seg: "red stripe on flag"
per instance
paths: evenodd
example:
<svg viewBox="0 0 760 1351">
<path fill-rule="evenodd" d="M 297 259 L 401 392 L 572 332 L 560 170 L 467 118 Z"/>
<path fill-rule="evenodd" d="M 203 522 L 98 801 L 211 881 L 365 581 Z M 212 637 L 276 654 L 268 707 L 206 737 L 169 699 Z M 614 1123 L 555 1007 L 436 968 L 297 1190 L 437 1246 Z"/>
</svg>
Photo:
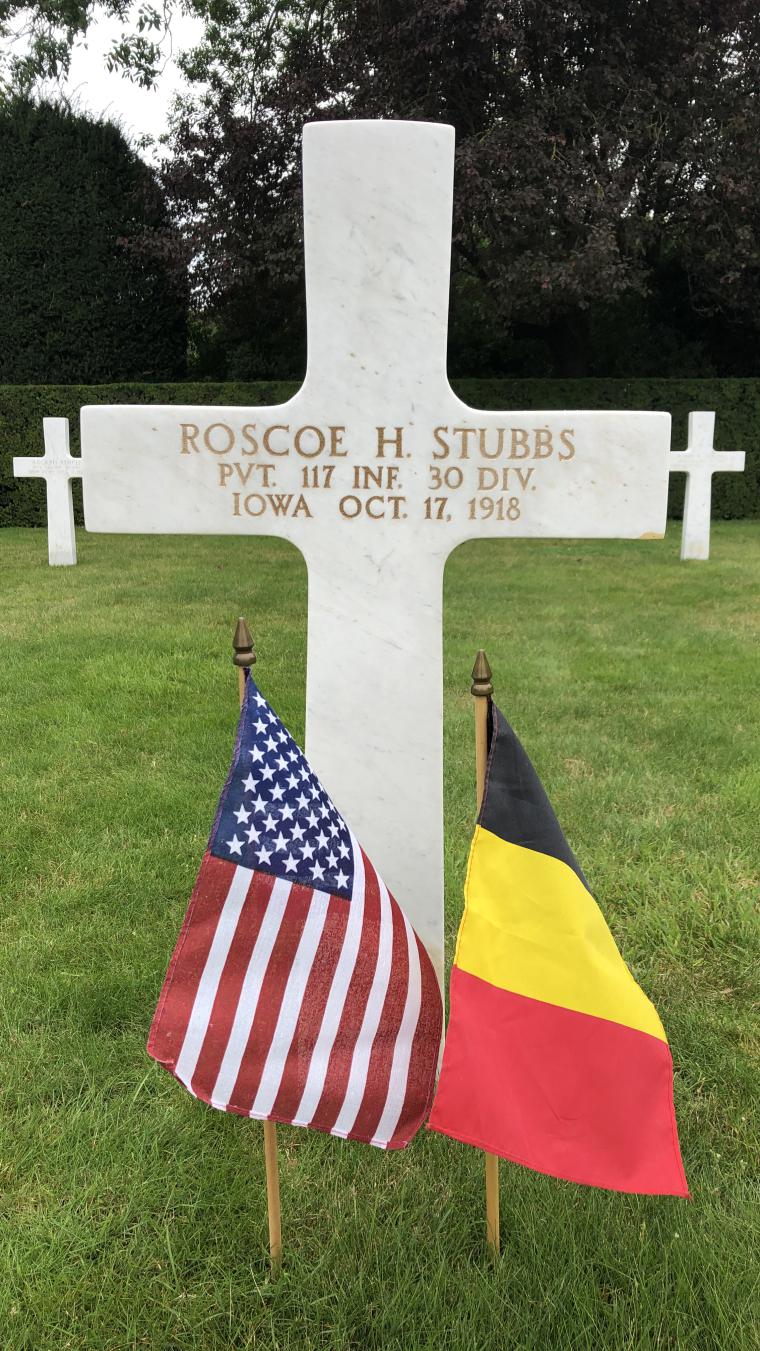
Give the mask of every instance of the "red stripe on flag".
<svg viewBox="0 0 760 1351">
<path fill-rule="evenodd" d="M 622 1025 L 499 989 L 454 966 L 451 978 L 451 1017 L 445 1045 L 443 1068 L 428 1127 L 543 1173 L 574 1182 L 628 1192 L 689 1196 L 677 1139 L 672 1097 L 672 1060 L 666 1041 Z"/>
<path fill-rule="evenodd" d="M 377 1028 L 370 1058 L 363 1101 L 350 1133 L 354 1138 L 371 1140 L 380 1121 L 385 1104 L 397 1034 L 401 1025 L 407 993 L 409 970 L 409 956 L 404 919 L 394 898 L 389 894 L 393 928 L 391 971 L 380 1021 Z"/>
<path fill-rule="evenodd" d="M 331 897 L 323 931 L 307 983 L 292 1042 L 285 1061 L 281 1083 L 271 1114 L 274 1119 L 281 1121 L 292 1121 L 300 1103 L 307 1079 L 312 1054 L 319 1034 L 326 1005 L 345 936 L 350 902 L 338 897 Z"/>
<path fill-rule="evenodd" d="M 229 1038 L 238 1004 L 244 978 L 275 880 L 273 876 L 256 872 L 252 878 L 220 979 L 210 1015 L 204 1040 L 192 1079 L 192 1092 L 207 1103 L 213 1091 Z"/>
<path fill-rule="evenodd" d="M 297 884 L 292 885 L 280 926 L 266 969 L 247 1044 L 227 1110 L 248 1114 L 253 1104 L 276 1025 L 289 975 L 307 917 L 313 893 L 311 889 Z"/>
<path fill-rule="evenodd" d="M 178 939 L 171 958 L 150 1030 L 147 1048 L 150 1055 L 169 1068 L 174 1067 L 181 1048 L 204 966 L 235 870 L 235 865 L 205 852 Z"/>
<path fill-rule="evenodd" d="M 410 1057 L 406 1100 L 396 1128 L 387 1145 L 388 1149 L 404 1148 L 428 1116 L 435 1087 L 435 1073 L 431 1071 L 431 1066 L 435 1067 L 439 1053 L 443 1018 L 443 1006 L 439 983 L 428 953 L 415 933 L 415 938 L 421 972 L 421 1006 Z"/>
<path fill-rule="evenodd" d="M 342 1107 L 348 1083 L 354 1049 L 361 1026 L 377 963 L 380 932 L 380 896 L 378 883 L 373 867 L 362 851 L 365 869 L 365 894 L 363 923 L 356 963 L 349 985 L 344 1006 L 329 1059 L 323 1091 L 318 1106 L 310 1124 L 315 1128 L 328 1132 L 333 1128 Z"/>
</svg>

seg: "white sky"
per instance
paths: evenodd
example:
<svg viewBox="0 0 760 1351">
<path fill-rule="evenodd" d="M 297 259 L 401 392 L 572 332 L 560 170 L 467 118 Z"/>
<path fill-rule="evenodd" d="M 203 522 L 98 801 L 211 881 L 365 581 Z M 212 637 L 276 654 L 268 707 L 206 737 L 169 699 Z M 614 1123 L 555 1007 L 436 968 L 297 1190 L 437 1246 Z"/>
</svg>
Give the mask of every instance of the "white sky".
<svg viewBox="0 0 760 1351">
<path fill-rule="evenodd" d="M 136 85 L 117 73 L 108 73 L 105 62 L 106 53 L 128 25 L 117 19 L 101 17 L 91 26 L 84 43 L 77 46 L 73 53 L 69 78 L 59 86 L 47 84 L 39 91 L 44 94 L 60 88 L 73 99 L 76 110 L 97 115 L 105 115 L 116 122 L 134 145 L 144 136 L 159 138 L 166 129 L 168 109 L 174 94 L 182 89 L 183 81 L 174 59 L 177 53 L 192 46 L 202 35 L 202 24 L 197 18 L 175 13 L 172 17 L 170 32 L 164 44 L 166 63 L 154 89 L 146 90 Z"/>
</svg>

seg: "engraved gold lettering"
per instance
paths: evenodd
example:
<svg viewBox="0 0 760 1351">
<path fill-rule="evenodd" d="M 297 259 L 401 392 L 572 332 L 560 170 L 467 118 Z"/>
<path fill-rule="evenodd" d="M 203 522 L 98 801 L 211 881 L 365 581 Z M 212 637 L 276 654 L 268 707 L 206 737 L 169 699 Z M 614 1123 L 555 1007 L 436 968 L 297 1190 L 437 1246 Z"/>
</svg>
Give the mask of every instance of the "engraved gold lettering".
<svg viewBox="0 0 760 1351">
<path fill-rule="evenodd" d="M 285 456 L 289 454 L 289 447 L 279 450 L 275 449 L 271 444 L 271 437 L 273 432 L 282 431 L 289 434 L 289 425 L 276 424 L 266 428 L 263 434 L 263 445 L 266 452 L 274 456 Z"/>
<path fill-rule="evenodd" d="M 294 441 L 294 447 L 297 454 L 307 458 L 313 458 L 321 454 L 325 446 L 325 438 L 320 428 L 312 425 L 307 425 L 296 430 Z M 316 438 L 316 449 L 307 449 L 303 444 L 305 438 L 308 442 Z"/>
<path fill-rule="evenodd" d="M 560 441 L 567 451 L 564 455 L 561 450 L 558 457 L 560 461 L 572 459 L 576 449 L 573 439 L 574 435 L 574 428 L 560 430 Z"/>
<path fill-rule="evenodd" d="M 342 441 L 342 436 L 346 429 L 345 426 L 329 426 L 330 438 L 330 457 L 345 457 L 348 452 L 344 449 L 339 449 Z"/>
<path fill-rule="evenodd" d="M 220 472 L 219 483 L 219 487 L 224 487 L 228 478 L 232 476 L 235 468 L 239 470 L 239 466 L 228 463 L 219 463 L 218 467 Z"/>
<path fill-rule="evenodd" d="M 535 458 L 540 459 L 551 457 L 553 450 L 552 434 L 550 429 L 546 428 L 534 428 Z"/>
<path fill-rule="evenodd" d="M 264 514 L 266 510 L 266 501 L 259 493 L 253 493 L 246 496 L 243 501 L 243 507 L 247 514 L 254 517 L 258 517 Z"/>
<path fill-rule="evenodd" d="M 383 458 L 386 445 L 395 447 L 395 458 L 402 458 L 404 455 L 403 442 L 403 434 L 404 428 L 399 426 L 395 427 L 395 436 L 385 436 L 386 427 L 382 426 L 377 426 L 377 449 L 376 454 L 377 458 Z"/>
<path fill-rule="evenodd" d="M 449 445 L 443 438 L 443 433 L 448 433 L 448 427 L 443 426 L 434 428 L 433 434 L 435 441 L 441 449 L 441 453 L 434 450 L 432 453 L 435 460 L 444 459 L 449 455 L 450 449 Z"/>
<path fill-rule="evenodd" d="M 527 430 L 522 428 L 511 428 L 511 442 L 510 459 L 522 459 L 527 458 L 530 454 L 530 449 Z"/>
<path fill-rule="evenodd" d="M 497 458 L 502 454 L 504 446 L 504 437 L 505 429 L 501 427 L 495 429 L 497 432 L 497 440 L 495 449 L 489 450 L 487 444 L 487 429 L 480 429 L 479 434 L 479 448 L 481 456 L 485 458 Z"/>
<path fill-rule="evenodd" d="M 460 459 L 469 459 L 469 447 L 468 442 L 469 436 L 478 436 L 478 429 L 467 427 L 455 427 L 451 430 L 453 435 L 459 435 L 460 439 Z"/>
<path fill-rule="evenodd" d="M 191 448 L 197 453 L 199 450 L 196 439 L 199 434 L 199 427 L 195 424 L 188 423 L 186 424 L 180 424 L 181 436 L 181 454 L 191 454 Z"/>
<path fill-rule="evenodd" d="M 244 467 L 237 462 L 232 465 L 226 466 L 221 464 L 219 469 L 229 468 L 230 472 L 234 470 L 237 474 L 242 485 L 245 486 L 254 470 L 260 466 L 249 464 Z"/>
<path fill-rule="evenodd" d="M 382 496 L 372 496 L 366 499 L 366 514 L 372 519 L 379 519 L 383 517 L 385 513 L 384 500 Z M 373 510 L 373 505 L 379 503 L 381 508 L 379 511 Z"/>
<path fill-rule="evenodd" d="M 362 509 L 362 502 L 358 497 L 351 495 L 347 495 L 339 500 L 339 509 L 342 515 L 348 519 L 353 519 L 361 513 Z"/>
<path fill-rule="evenodd" d="M 494 468 L 481 466 L 478 470 L 478 478 L 477 487 L 479 491 L 490 491 L 497 487 L 499 478 L 498 471 Z M 503 473 L 508 474 L 509 470 L 504 470 Z"/>
<path fill-rule="evenodd" d="M 256 428 L 256 423 L 251 424 L 245 424 L 242 428 L 242 439 L 247 442 L 250 449 L 246 449 L 245 445 L 240 448 L 243 455 L 252 455 L 258 453 L 258 443 L 253 434 Z"/>
<path fill-rule="evenodd" d="M 226 424 L 221 422 L 216 422 L 208 425 L 203 434 L 203 439 L 207 449 L 212 453 L 218 455 L 223 455 L 229 453 L 235 442 L 235 435 L 233 429 Z M 226 444 L 220 445 L 214 445 L 212 438 L 212 433 L 215 433 L 218 429 L 222 431 Z"/>
<path fill-rule="evenodd" d="M 317 488 L 321 487 L 330 488 L 335 466 L 332 465 L 312 466 L 304 466 L 301 471 L 303 487 L 308 487 Z"/>
<path fill-rule="evenodd" d="M 389 489 L 396 487 L 398 482 L 399 466 L 395 465 L 382 465 L 378 466 L 362 465 L 355 465 L 353 471 L 353 488 L 357 489 L 381 488 L 385 487 Z"/>
<path fill-rule="evenodd" d="M 366 465 L 355 465 L 353 476 L 353 487 L 357 489 L 366 489 L 372 487 L 382 488 L 383 484 L 383 471 L 385 466 L 379 466 L 373 467 Z"/>
</svg>

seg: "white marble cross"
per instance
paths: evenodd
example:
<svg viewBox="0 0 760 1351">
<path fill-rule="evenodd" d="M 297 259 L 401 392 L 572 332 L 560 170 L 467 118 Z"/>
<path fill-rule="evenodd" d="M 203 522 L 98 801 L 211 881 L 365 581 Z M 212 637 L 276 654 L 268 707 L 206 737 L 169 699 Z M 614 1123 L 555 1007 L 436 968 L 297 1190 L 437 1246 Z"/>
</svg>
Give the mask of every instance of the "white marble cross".
<svg viewBox="0 0 760 1351">
<path fill-rule="evenodd" d="M 669 461 L 670 472 L 683 472 L 687 474 L 680 555 L 682 560 L 705 560 L 709 559 L 712 475 L 717 472 L 742 472 L 745 466 L 745 452 L 719 452 L 714 449 L 715 412 L 691 412 L 688 417 L 688 443 L 685 452 L 670 452 Z"/>
<path fill-rule="evenodd" d="M 90 407 L 82 410 L 85 527 L 97 531 L 280 535 L 299 547 L 308 567 L 307 756 L 417 929 L 440 974 L 443 968 L 442 585 L 446 557 L 466 539 L 527 536 L 660 538 L 665 528 L 670 417 L 664 413 L 477 411 L 464 404 L 449 387 L 446 370 L 454 131 L 443 125 L 382 121 L 310 124 L 304 130 L 304 196 L 308 358 L 305 384 L 287 404 L 274 407 Z M 270 653 L 278 641 L 265 612 L 248 617 Z M 488 643 L 487 627 L 472 632 L 472 651 Z"/>
<path fill-rule="evenodd" d="M 69 455 L 69 424 L 66 418 L 43 418 L 45 453 L 43 457 L 13 457 L 14 477 L 37 477 L 46 479 L 48 542 L 49 565 L 74 565 L 77 560 L 71 480 L 82 475 L 82 460 Z"/>
</svg>

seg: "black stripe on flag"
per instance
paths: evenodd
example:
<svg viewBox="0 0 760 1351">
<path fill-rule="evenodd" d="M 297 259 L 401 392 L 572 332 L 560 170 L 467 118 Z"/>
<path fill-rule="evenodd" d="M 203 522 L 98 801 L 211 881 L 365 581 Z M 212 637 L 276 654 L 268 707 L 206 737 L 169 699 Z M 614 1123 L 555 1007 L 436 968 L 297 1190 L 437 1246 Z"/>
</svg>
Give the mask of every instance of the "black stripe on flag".
<svg viewBox="0 0 760 1351">
<path fill-rule="evenodd" d="M 552 856 L 567 864 L 588 889 L 588 883 L 565 837 L 549 800 L 537 774 L 518 738 L 497 706 L 491 702 L 490 744 L 485 791 L 478 824 L 505 841 Z"/>
</svg>

